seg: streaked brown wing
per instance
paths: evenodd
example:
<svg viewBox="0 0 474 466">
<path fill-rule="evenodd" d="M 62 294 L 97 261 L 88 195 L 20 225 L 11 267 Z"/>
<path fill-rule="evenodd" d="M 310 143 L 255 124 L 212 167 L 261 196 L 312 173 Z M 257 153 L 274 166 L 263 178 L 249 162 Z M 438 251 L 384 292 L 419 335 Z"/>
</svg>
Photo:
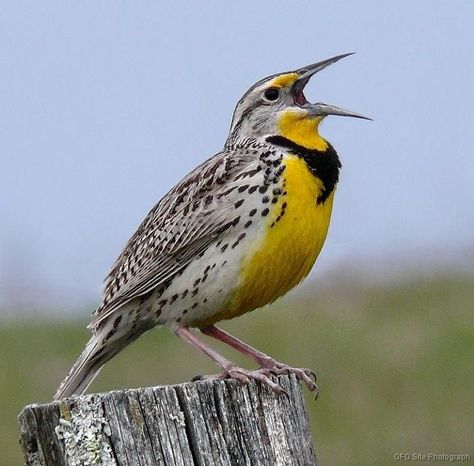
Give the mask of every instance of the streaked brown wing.
<svg viewBox="0 0 474 466">
<path fill-rule="evenodd" d="M 252 169 L 252 165 L 257 166 L 258 161 L 250 157 L 244 152 L 237 150 L 232 152 L 220 153 L 203 163 L 184 178 L 155 205 L 127 244 L 106 278 L 102 304 L 95 310 L 90 327 L 95 328 L 119 308 L 133 299 L 146 293 L 169 280 L 182 270 L 214 241 L 230 228 L 233 210 L 232 191 L 232 182 L 241 173 Z"/>
</svg>

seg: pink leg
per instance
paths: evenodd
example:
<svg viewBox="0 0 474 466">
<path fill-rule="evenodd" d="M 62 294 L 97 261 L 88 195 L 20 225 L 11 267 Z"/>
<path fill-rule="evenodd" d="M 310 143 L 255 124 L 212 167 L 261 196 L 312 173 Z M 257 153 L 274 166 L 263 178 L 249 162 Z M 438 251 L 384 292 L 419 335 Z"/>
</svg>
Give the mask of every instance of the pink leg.
<svg viewBox="0 0 474 466">
<path fill-rule="evenodd" d="M 266 369 L 276 374 L 295 374 L 298 379 L 303 381 L 307 386 L 309 390 L 318 392 L 318 388 L 316 384 L 316 376 L 314 372 L 308 369 L 294 368 L 282 363 L 276 361 L 266 354 L 257 350 L 249 345 L 234 337 L 228 333 L 214 326 L 211 326 L 201 329 L 201 332 L 218 340 L 227 344 L 243 354 L 250 357 L 261 366 L 261 368 Z"/>
<path fill-rule="evenodd" d="M 174 330 L 177 336 L 179 337 L 196 348 L 216 362 L 222 370 L 221 377 L 224 378 L 231 378 L 236 379 L 244 383 L 249 383 L 251 379 L 257 380 L 265 384 L 277 393 L 282 394 L 286 392 L 281 387 L 270 379 L 267 374 L 260 371 L 250 371 L 238 367 L 203 342 L 198 338 L 186 327 L 177 325 Z"/>
</svg>

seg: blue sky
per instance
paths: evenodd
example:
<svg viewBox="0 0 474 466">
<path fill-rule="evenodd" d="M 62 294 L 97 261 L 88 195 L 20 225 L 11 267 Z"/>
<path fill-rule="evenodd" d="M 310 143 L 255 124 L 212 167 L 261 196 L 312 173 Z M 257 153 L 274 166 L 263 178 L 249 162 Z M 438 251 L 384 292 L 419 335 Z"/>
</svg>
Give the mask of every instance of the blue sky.
<svg viewBox="0 0 474 466">
<path fill-rule="evenodd" d="M 419 255 L 419 259 L 454 247 L 472 250 L 474 223 L 474 91 L 474 3 L 470 1 L 345 2 L 332 0 L 291 3 L 278 1 L 242 2 L 3 2 L 0 11 L 0 300 L 34 307 L 49 302 L 70 303 L 71 309 L 98 298 L 103 278 L 125 242 L 154 203 L 191 168 L 220 149 L 225 139 L 234 105 L 249 85 L 266 75 L 299 67 L 343 52 L 357 52 L 315 77 L 306 91 L 309 100 L 333 103 L 373 117 L 374 123 L 334 117 L 325 121 L 320 131 L 337 148 L 344 165 L 328 240 L 320 260 L 320 274 L 335 264 L 354 265 L 355 257 L 382 258 L 391 255 Z"/>
</svg>

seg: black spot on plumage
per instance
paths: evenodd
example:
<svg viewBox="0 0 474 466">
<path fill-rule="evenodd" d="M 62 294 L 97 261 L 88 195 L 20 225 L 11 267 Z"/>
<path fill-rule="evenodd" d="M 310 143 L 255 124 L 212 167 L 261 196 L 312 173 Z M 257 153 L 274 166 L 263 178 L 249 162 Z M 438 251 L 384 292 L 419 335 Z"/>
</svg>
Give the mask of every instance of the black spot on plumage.
<svg viewBox="0 0 474 466">
<path fill-rule="evenodd" d="M 267 209 L 266 207 L 261 213 L 262 216 L 264 216 L 268 215 L 269 211 L 268 207 Z"/>
<path fill-rule="evenodd" d="M 199 284 L 201 282 L 201 278 L 199 278 L 195 280 L 193 284 L 193 287 L 196 288 Z"/>
<path fill-rule="evenodd" d="M 303 158 L 311 172 L 321 180 L 323 184 L 323 190 L 316 200 L 318 204 L 324 203 L 334 190 L 339 178 L 339 172 L 341 167 L 341 163 L 336 151 L 329 142 L 327 148 L 323 151 L 313 149 L 309 149 L 303 146 L 299 145 L 284 137 L 278 135 L 268 137 L 266 141 L 287 149 L 296 156 Z"/>
<path fill-rule="evenodd" d="M 188 309 L 184 309 L 182 312 L 183 316 L 184 315 L 188 313 Z"/>
<path fill-rule="evenodd" d="M 276 170 L 275 171 L 275 177 L 278 178 L 282 175 L 285 170 L 286 167 L 283 165 Z"/>
<path fill-rule="evenodd" d="M 234 186 L 232 187 L 231 187 L 222 193 L 222 196 L 225 196 L 229 194 L 237 188 Z"/>
<path fill-rule="evenodd" d="M 272 199 L 272 203 L 275 204 L 278 200 L 278 198 L 277 197 L 273 197 Z"/>
<path fill-rule="evenodd" d="M 198 303 L 196 302 L 190 307 L 193 309 L 195 309 L 198 305 Z M 204 302 L 206 301 L 205 299 Z"/>
<path fill-rule="evenodd" d="M 237 208 L 241 206 L 243 204 L 244 200 L 245 199 L 241 199 L 234 204 L 235 208 Z"/>
<path fill-rule="evenodd" d="M 197 287 L 193 290 L 192 295 L 192 297 L 196 296 L 197 292 L 198 294 L 199 288 Z"/>
<path fill-rule="evenodd" d="M 240 216 L 236 217 L 232 222 L 232 226 L 234 226 L 234 227 L 238 224 L 240 220 Z"/>
<path fill-rule="evenodd" d="M 263 194 L 266 192 L 268 188 L 266 187 L 268 186 L 261 186 L 258 188 L 260 193 Z"/>
<path fill-rule="evenodd" d="M 185 298 L 186 294 L 187 296 L 188 290 L 189 289 L 185 289 L 182 294 L 181 297 L 182 299 Z"/>
<path fill-rule="evenodd" d="M 247 191 L 251 194 L 257 190 L 259 186 L 257 185 L 255 185 L 251 187 L 248 189 L 249 190 Z"/>
<path fill-rule="evenodd" d="M 115 329 L 117 328 L 119 324 L 122 319 L 122 315 L 120 315 L 114 320 L 113 324 L 113 328 Z"/>
<path fill-rule="evenodd" d="M 224 244 L 221 249 L 221 253 L 224 253 L 228 246 L 228 244 Z"/>
<path fill-rule="evenodd" d="M 249 220 L 249 222 L 248 220 L 244 226 L 246 228 L 247 228 L 252 224 L 252 220 Z"/>
<path fill-rule="evenodd" d="M 245 191 L 249 188 L 249 185 L 243 185 L 238 188 L 238 192 L 241 193 Z"/>
<path fill-rule="evenodd" d="M 232 249 L 234 249 L 239 243 L 244 237 L 245 239 L 246 233 L 241 233 L 237 239 L 232 245 Z"/>
<path fill-rule="evenodd" d="M 250 217 L 254 216 L 257 211 L 257 209 L 252 209 L 249 213 L 249 215 Z"/>
<path fill-rule="evenodd" d="M 269 198 L 268 196 L 263 196 L 262 199 L 262 203 L 268 203 L 270 199 Z"/>
<path fill-rule="evenodd" d="M 175 302 L 178 297 L 178 294 L 174 294 L 171 298 L 170 303 L 171 304 Z"/>
</svg>

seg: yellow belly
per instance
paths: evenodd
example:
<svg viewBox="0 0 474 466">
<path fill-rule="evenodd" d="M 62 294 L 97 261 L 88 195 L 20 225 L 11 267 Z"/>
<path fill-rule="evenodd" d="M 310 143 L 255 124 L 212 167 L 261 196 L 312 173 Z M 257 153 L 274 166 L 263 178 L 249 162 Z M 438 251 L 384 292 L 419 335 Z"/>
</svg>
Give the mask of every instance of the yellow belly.
<svg viewBox="0 0 474 466">
<path fill-rule="evenodd" d="M 302 281 L 310 271 L 320 253 L 326 237 L 332 209 L 334 191 L 323 204 L 317 205 L 316 200 L 321 193 L 322 183 L 309 170 L 305 162 L 300 158 L 292 155 L 285 158 L 285 178 L 287 195 L 281 197 L 278 203 L 274 204 L 271 212 L 267 217 L 266 232 L 262 238 L 258 239 L 242 263 L 240 283 L 235 294 L 226 309 L 222 311 L 220 318 L 227 319 L 240 315 L 274 301 Z M 276 222 L 277 217 L 281 214 L 282 206 L 286 202 L 285 214 Z"/>
</svg>

